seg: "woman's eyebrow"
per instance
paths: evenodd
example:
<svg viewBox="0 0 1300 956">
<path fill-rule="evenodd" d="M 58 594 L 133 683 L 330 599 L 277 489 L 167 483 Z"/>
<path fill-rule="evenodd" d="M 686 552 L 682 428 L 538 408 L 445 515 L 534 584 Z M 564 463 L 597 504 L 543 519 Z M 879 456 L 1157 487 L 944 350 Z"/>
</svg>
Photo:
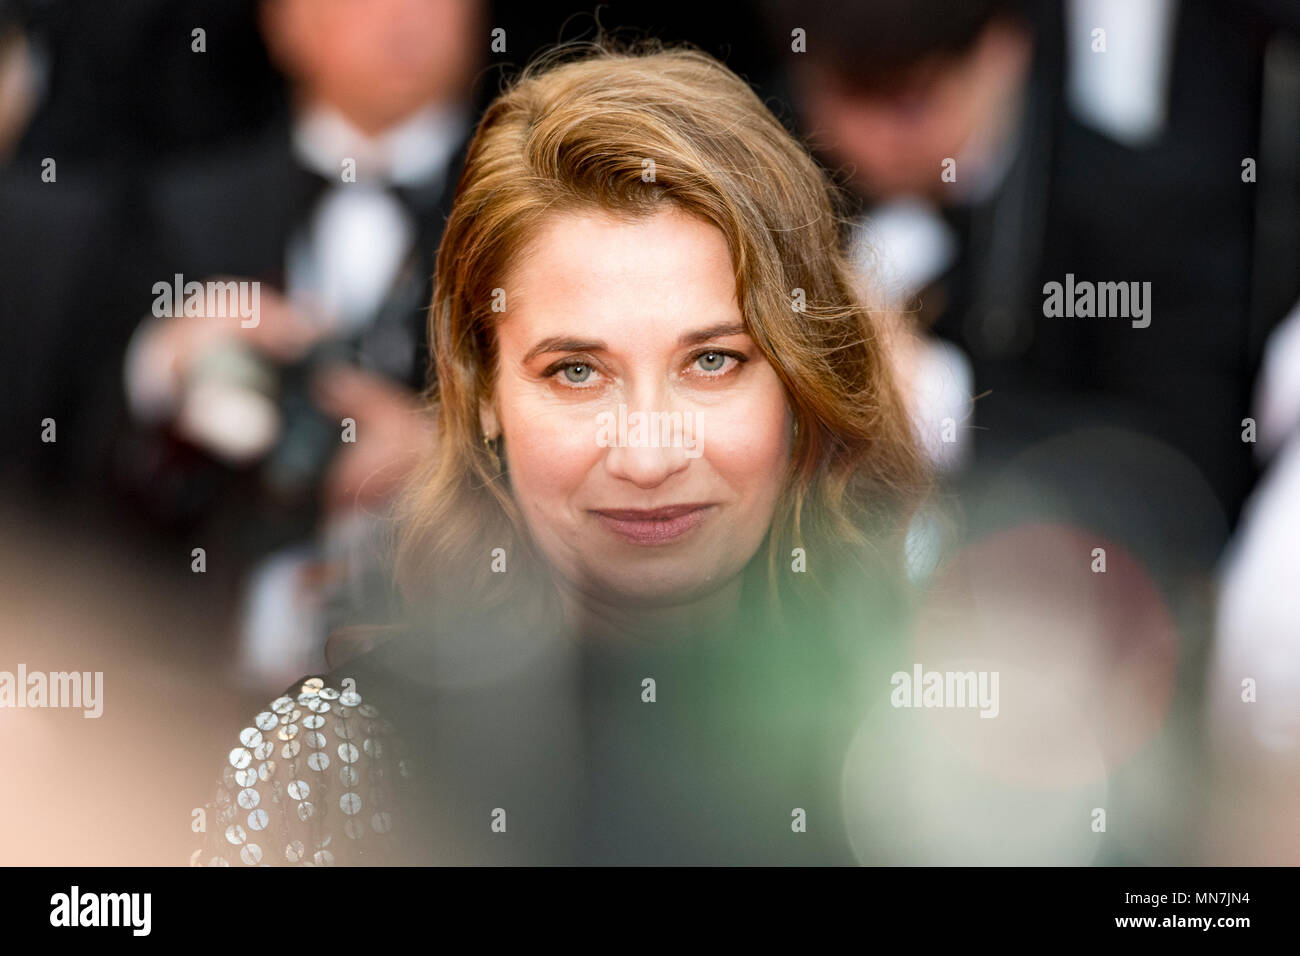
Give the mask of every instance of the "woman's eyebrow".
<svg viewBox="0 0 1300 956">
<path fill-rule="evenodd" d="M 564 336 L 551 336 L 541 340 L 528 350 L 522 361 L 528 362 L 540 355 L 556 352 L 597 352 L 606 350 L 606 344 L 598 340 L 585 340 Z M 678 346 L 684 346 L 697 344 L 717 338 L 748 333 L 743 323 L 728 322 L 685 333 L 679 337 Z"/>
<path fill-rule="evenodd" d="M 679 346 L 684 346 L 702 343 L 713 339 L 748 333 L 744 323 L 726 322 L 706 328 L 682 334 L 678 342 Z"/>
<path fill-rule="evenodd" d="M 556 352 L 602 351 L 606 348 L 603 342 L 593 340 L 582 340 L 560 336 L 552 336 L 541 340 L 530 349 L 523 357 L 523 361 L 527 363 L 539 355 Z"/>
</svg>

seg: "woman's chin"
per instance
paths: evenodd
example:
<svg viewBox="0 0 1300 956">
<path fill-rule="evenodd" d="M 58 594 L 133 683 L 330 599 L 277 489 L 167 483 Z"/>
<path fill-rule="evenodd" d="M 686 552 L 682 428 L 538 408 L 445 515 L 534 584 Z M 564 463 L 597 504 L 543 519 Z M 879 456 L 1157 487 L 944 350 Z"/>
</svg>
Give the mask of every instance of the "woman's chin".
<svg viewBox="0 0 1300 956">
<path fill-rule="evenodd" d="M 605 605 L 619 610 L 638 611 L 666 610 L 672 607 L 693 602 L 707 595 L 714 589 L 711 582 L 717 579 L 696 574 L 680 573 L 658 577 L 641 575 L 593 580 L 582 590 Z"/>
</svg>

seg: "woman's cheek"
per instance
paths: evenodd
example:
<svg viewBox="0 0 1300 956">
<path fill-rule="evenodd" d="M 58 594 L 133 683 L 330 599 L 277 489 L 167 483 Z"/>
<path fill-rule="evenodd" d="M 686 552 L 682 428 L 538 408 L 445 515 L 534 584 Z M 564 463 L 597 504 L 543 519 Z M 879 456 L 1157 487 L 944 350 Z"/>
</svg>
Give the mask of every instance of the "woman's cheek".
<svg viewBox="0 0 1300 956">
<path fill-rule="evenodd" d="M 790 418 L 783 397 L 779 394 L 774 398 L 764 396 L 763 400 L 732 404 L 701 410 L 697 420 L 697 433 L 704 457 L 708 458 L 721 473 L 758 480 L 764 478 L 776 464 L 783 462 L 790 450 L 789 439 Z"/>
<path fill-rule="evenodd" d="M 549 489 L 548 496 L 562 495 L 577 488 L 598 457 L 597 428 L 594 414 L 578 414 L 560 415 L 548 414 L 524 415 L 517 419 L 515 448 L 518 453 L 512 460 L 518 464 L 512 467 L 524 476 L 533 487 Z"/>
</svg>

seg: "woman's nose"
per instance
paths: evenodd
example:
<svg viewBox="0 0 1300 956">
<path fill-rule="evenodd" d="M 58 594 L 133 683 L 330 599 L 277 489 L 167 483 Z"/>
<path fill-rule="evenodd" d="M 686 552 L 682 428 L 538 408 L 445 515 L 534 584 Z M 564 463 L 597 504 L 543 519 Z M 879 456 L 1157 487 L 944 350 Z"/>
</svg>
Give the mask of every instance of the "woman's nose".
<svg viewBox="0 0 1300 956">
<path fill-rule="evenodd" d="M 698 457 L 698 442 L 693 425 L 693 411 L 668 411 L 645 408 L 632 409 L 623 404 L 606 417 L 598 440 L 606 447 L 605 465 L 610 474 L 646 488 L 654 487 L 686 468 L 692 457 Z"/>
</svg>

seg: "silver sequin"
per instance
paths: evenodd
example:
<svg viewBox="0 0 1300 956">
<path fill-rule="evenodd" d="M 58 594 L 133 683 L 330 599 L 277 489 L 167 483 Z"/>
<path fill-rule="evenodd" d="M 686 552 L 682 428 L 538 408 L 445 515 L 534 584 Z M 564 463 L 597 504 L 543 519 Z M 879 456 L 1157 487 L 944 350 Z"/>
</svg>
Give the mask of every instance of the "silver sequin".
<svg viewBox="0 0 1300 956">
<path fill-rule="evenodd" d="M 214 821 L 207 845 L 190 858 L 194 865 L 207 858 L 210 865 L 267 865 L 267 860 L 307 866 L 334 866 L 336 861 L 334 838 L 364 845 L 366 833 L 389 834 L 395 819 L 383 806 L 389 795 L 383 784 L 393 771 L 378 762 L 391 752 L 394 759 L 406 757 L 403 742 L 377 708 L 363 701 L 357 691 L 331 688 L 319 677 L 304 681 L 297 696 L 280 696 L 239 732 L 240 746 L 230 751 L 213 802 L 208 805 Z M 310 823 L 311 844 L 298 840 L 286 841 L 273 824 L 275 814 L 287 811 L 286 792 L 300 821 Z M 298 776 L 302 769 L 295 759 L 301 754 L 307 754 L 307 768 L 322 775 L 314 785 Z M 325 775 L 335 757 L 327 728 L 330 724 L 337 739 L 338 776 Z M 413 776 L 414 763 L 402 758 L 395 768 L 404 777 Z M 325 810 L 318 818 L 315 805 L 323 800 L 326 807 L 339 806 L 339 817 Z M 249 841 L 253 832 L 272 840 L 266 849 Z M 364 770 L 357 765 L 363 753 L 375 763 Z M 276 750 L 291 766 L 276 765 Z M 342 793 L 332 791 L 334 778 L 341 784 Z M 260 791 L 258 783 L 267 785 L 267 792 Z M 378 737 L 394 733 L 386 742 Z"/>
</svg>

